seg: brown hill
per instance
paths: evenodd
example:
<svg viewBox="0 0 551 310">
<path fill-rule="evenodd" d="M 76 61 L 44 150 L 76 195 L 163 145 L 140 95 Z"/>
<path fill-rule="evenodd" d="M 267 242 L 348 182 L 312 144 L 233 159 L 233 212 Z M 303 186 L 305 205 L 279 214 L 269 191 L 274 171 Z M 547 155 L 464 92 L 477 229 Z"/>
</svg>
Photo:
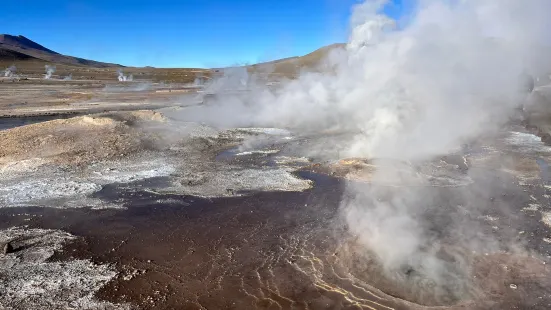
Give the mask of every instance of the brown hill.
<svg viewBox="0 0 551 310">
<path fill-rule="evenodd" d="M 107 80 L 117 79 L 117 71 L 122 65 L 94 61 L 60 54 L 37 43 L 21 35 L 17 36 L 5 34 L 0 34 L 0 71 L 12 65 L 17 66 L 17 74 L 24 76 L 44 76 L 44 64 L 55 64 L 57 68 L 56 75 L 60 77 L 71 75 L 76 79 Z M 250 73 L 261 73 L 262 76 L 278 78 L 282 77 L 295 78 L 301 70 L 317 70 L 330 52 L 336 49 L 344 48 L 344 44 L 339 43 L 323 47 L 304 56 L 291 57 L 257 64 L 246 67 Z M 124 67 L 124 73 L 133 74 L 135 79 L 142 80 L 162 81 L 170 83 L 174 82 L 191 83 L 199 76 L 209 78 L 223 73 L 225 68 L 212 69 L 184 68 Z"/>
<path fill-rule="evenodd" d="M 28 60 L 35 59 L 35 58 L 25 54 L 18 52 L 6 49 L 4 49 L 0 48 L 0 60 L 18 61 L 23 60 Z"/>
<path fill-rule="evenodd" d="M 250 70 L 253 72 L 269 72 L 278 75 L 283 75 L 289 77 L 296 75 L 300 70 L 307 69 L 315 69 L 321 65 L 323 60 L 334 50 L 339 49 L 345 49 L 345 43 L 336 43 L 318 49 L 306 55 L 281 59 L 257 64 L 250 66 Z"/>
<path fill-rule="evenodd" d="M 3 44 L 8 45 L 22 49 L 28 49 L 39 50 L 48 53 L 55 54 L 59 54 L 37 43 L 32 41 L 25 37 L 21 35 L 17 36 L 14 36 L 6 34 L 0 34 L 0 43 Z"/>
<path fill-rule="evenodd" d="M 121 65 L 94 61 L 81 58 L 63 55 L 46 48 L 43 46 L 23 36 L 14 36 L 7 34 L 0 34 L 0 60 L 8 61 L 21 60 L 39 60 L 59 64 L 94 67 L 98 68 L 121 67 Z"/>
</svg>

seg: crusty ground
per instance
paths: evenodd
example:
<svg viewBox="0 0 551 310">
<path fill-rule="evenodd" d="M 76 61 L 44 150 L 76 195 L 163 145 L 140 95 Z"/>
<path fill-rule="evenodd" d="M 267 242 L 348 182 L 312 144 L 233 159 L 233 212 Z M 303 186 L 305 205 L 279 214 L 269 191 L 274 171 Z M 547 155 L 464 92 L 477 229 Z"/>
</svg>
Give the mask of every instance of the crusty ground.
<svg viewBox="0 0 551 310">
<path fill-rule="evenodd" d="M 68 119 L 61 119 L 14 128 L 0 132 L 0 165 L 33 158 L 42 158 L 52 163 L 77 165 L 86 164 L 96 161 L 121 157 L 144 150 L 150 147 L 154 134 L 141 129 L 143 124 L 154 123 L 162 124 L 165 120 L 164 116 L 158 112 L 148 111 L 135 111 L 131 112 L 116 112 L 76 117 Z"/>
</svg>

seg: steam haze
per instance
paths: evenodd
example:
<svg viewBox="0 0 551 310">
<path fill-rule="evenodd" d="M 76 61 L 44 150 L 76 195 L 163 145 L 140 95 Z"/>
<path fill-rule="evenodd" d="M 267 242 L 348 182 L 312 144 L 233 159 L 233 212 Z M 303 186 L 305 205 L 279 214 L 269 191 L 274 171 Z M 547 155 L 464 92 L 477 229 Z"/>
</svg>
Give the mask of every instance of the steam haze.
<svg viewBox="0 0 551 310">
<path fill-rule="evenodd" d="M 551 173 L 551 80 L 537 80 L 551 72 L 550 0 L 364 0 L 351 9 L 345 44 L 332 44 L 305 55 L 250 65 L 219 66 L 211 69 L 140 67 L 95 62 L 55 52 L 23 36 L 0 35 L 0 55 L 7 55 L 2 69 L 14 63 L 0 78 L 0 219 L 0 241 L 3 251 L 0 260 L 0 304 L 9 308 L 79 307 L 71 300 L 98 301 L 119 303 L 121 308 L 344 309 L 549 309 L 551 305 Z M 118 38 L 152 46 L 129 53 L 127 59 L 156 55 L 158 59 L 193 58 L 188 49 L 232 58 L 251 57 L 264 46 L 254 33 L 275 40 L 260 27 L 265 22 L 278 31 L 301 33 L 301 46 L 311 46 L 307 39 L 331 36 L 307 19 L 341 19 L 340 9 L 349 7 L 344 0 L 321 9 L 321 2 L 274 3 L 267 8 L 254 1 L 239 4 L 219 3 L 144 3 L 130 7 L 101 1 L 86 18 L 49 19 L 69 27 L 66 35 L 74 37 L 75 29 L 86 30 L 86 47 L 111 53 L 87 35 L 94 32 L 110 42 Z M 104 11 L 118 17 L 124 8 L 129 27 L 87 27 L 89 21 L 115 19 L 91 13 Z M 192 37 L 171 33 L 180 26 L 201 36 L 211 32 L 219 41 L 201 38 L 208 45 L 192 44 Z M 243 40 L 241 57 L 219 46 L 238 43 L 231 34 Z M 108 270 L 110 277 L 80 272 L 81 267 Z M 34 260 L 35 251 L 47 251 L 55 257 Z M 396 20 L 389 5 L 409 12 Z M 303 26 L 293 24 L 291 20 L 304 14 Z M 94 280 L 81 291 L 83 275 Z M 178 48 L 176 38 L 184 38 L 187 50 Z M 252 28 L 251 32 L 230 31 L 233 27 Z M 53 13 L 79 12 L 84 10 L 70 8 Z M 70 230 L 75 235 L 65 236 L 56 229 Z M 80 267 L 66 270 L 77 259 Z M 166 44 L 167 53 L 154 52 Z M 71 277 L 60 286 L 58 278 Z M 118 43 L 113 48 L 134 46 Z M 187 27 L 195 22 L 205 27 Z"/>
<path fill-rule="evenodd" d="M 270 90 L 262 85 L 249 85 L 250 93 L 229 103 L 225 100 L 218 105 L 231 105 L 247 117 L 234 119 L 235 124 L 252 120 L 259 124 L 309 129 L 334 127 L 359 132 L 345 150 L 348 156 L 391 157 L 399 159 L 421 159 L 450 151 L 468 139 L 502 124 L 510 112 L 522 99 L 523 94 L 519 93 L 520 74 L 527 70 L 533 72 L 542 67 L 534 56 L 538 46 L 547 41 L 547 21 L 544 13 L 551 5 L 543 0 L 536 0 L 520 4 L 512 0 L 498 3 L 491 1 L 460 1 L 456 3 L 422 0 L 410 23 L 402 30 L 392 31 L 395 21 L 377 13 L 383 5 L 382 1 L 369 1 L 357 6 L 352 19 L 352 29 L 346 51 L 335 51 L 324 64 L 335 68 L 335 74 L 303 73 L 298 79 L 285 83 L 279 90 Z M 219 92 L 220 84 L 213 83 L 212 92 Z M 243 78 L 235 77 L 232 85 L 240 82 Z M 510 15 L 519 16 L 511 21 Z M 230 80 L 225 77 L 218 82 Z"/>
<path fill-rule="evenodd" d="M 17 68 L 13 65 L 9 67 L 4 70 L 4 77 L 12 77 L 15 73 L 17 70 Z"/>
<path fill-rule="evenodd" d="M 56 67 L 55 66 L 45 65 L 45 69 L 46 73 L 44 77 L 44 79 L 50 79 L 55 71 L 56 71 Z"/>
<path fill-rule="evenodd" d="M 284 82 L 278 89 L 267 88 L 256 76 L 246 77 L 247 83 L 241 83 L 246 75 L 244 69 L 232 69 L 224 76 L 205 88 L 216 96 L 209 105 L 199 112 L 187 109 L 183 118 L 198 119 L 220 126 L 269 126 L 292 129 L 297 132 L 336 130 L 349 133 L 347 139 L 335 139 L 332 144 L 339 147 L 341 157 L 382 158 L 404 163 L 424 163 L 446 154 L 460 150 L 461 145 L 503 126 L 528 95 L 520 89 L 522 73 L 540 74 L 550 67 L 538 55 L 541 46 L 549 42 L 549 20 L 546 12 L 551 12 L 551 2 L 544 0 L 519 1 L 469 0 L 454 1 L 426 0 L 419 3 L 403 29 L 396 29 L 397 22 L 379 13 L 386 1 L 367 1 L 355 7 L 351 22 L 350 35 L 346 49 L 332 52 L 321 66 L 333 69 L 331 73 L 303 72 L 297 79 Z M 446 291 L 455 291 L 453 298 L 474 294 L 467 280 L 468 268 L 462 264 L 457 271 L 436 254 L 442 250 L 422 218 L 423 211 L 431 205 L 430 192 L 420 187 L 393 188 L 350 184 L 341 204 L 342 215 L 351 234 L 356 236 L 359 243 L 380 262 L 387 277 L 393 281 L 407 281 L 395 273 L 408 265 L 437 285 L 434 293 L 437 300 Z M 455 241 L 457 246 L 467 253 L 483 249 L 490 252 L 501 247 L 516 248 L 514 244 L 501 245 L 491 236 L 476 234 L 481 231 L 475 226 L 452 227 L 459 235 Z M 416 184 L 419 180 L 412 178 L 414 167 L 407 174 L 394 167 L 381 165 L 372 177 L 372 181 L 390 184 Z M 465 190 L 462 198 L 471 206 L 481 205 L 480 196 Z M 224 94 L 225 87 L 247 89 L 244 94 Z M 461 220 L 450 214 L 447 219 L 453 223 Z M 457 254 L 456 260 L 466 262 L 467 258 Z"/>
<path fill-rule="evenodd" d="M 122 70 L 118 70 L 117 73 L 118 79 L 120 82 L 133 81 L 133 75 L 125 75 L 123 71 Z"/>
</svg>

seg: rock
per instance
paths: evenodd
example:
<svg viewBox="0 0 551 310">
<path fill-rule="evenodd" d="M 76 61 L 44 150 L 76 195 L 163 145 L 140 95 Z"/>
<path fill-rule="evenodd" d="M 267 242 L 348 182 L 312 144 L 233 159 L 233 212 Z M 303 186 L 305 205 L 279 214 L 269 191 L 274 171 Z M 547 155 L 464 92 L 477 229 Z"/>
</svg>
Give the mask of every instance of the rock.
<svg viewBox="0 0 551 310">
<path fill-rule="evenodd" d="M 541 136 L 541 141 L 545 144 L 551 144 L 551 135 L 548 133 L 546 133 Z"/>
<path fill-rule="evenodd" d="M 11 253 L 13 253 L 14 249 L 11 243 L 9 242 L 8 242 L 4 244 L 2 249 L 2 253 L 5 255 Z"/>
</svg>

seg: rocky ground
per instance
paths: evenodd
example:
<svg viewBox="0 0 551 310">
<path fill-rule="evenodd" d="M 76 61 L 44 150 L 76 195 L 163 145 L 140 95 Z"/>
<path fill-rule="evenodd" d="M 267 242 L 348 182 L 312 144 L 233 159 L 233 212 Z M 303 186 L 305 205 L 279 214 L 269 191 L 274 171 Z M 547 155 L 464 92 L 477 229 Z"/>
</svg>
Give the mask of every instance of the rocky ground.
<svg viewBox="0 0 551 310">
<path fill-rule="evenodd" d="M 111 111 L 32 122 L 3 120 L 0 132 L 0 255 L 0 306 L 9 309 L 434 309 L 550 309 L 551 216 L 549 167 L 551 148 L 546 142 L 545 120 L 533 118 L 467 145 L 463 148 L 427 162 L 403 162 L 387 159 L 341 158 L 330 142 L 343 140 L 347 133 L 299 133 L 277 128 L 219 128 L 180 120 L 175 116 L 186 112 L 185 104 L 153 111 L 138 103 L 131 111 Z M 440 247 L 435 256 L 446 268 L 446 280 L 438 284 L 425 262 L 412 262 L 389 272 L 350 223 L 365 220 L 364 210 L 346 202 L 353 192 L 357 201 L 373 199 L 385 203 L 414 191 L 425 206 L 410 214 L 426 225 Z M 389 249 L 408 247 L 397 240 L 386 240 Z M 362 198 L 359 192 L 375 193 Z"/>
<path fill-rule="evenodd" d="M 153 82 L 149 80 L 140 80 L 129 82 L 119 82 L 111 80 L 68 80 L 56 79 L 48 80 L 37 78 L 27 79 L 5 78 L 0 76 L 0 117 L 34 116 L 86 114 L 122 110 L 154 109 L 170 106 L 199 104 L 202 100 L 197 93 L 198 88 L 192 84 Z"/>
<path fill-rule="evenodd" d="M 106 264 L 98 265 L 88 260 L 74 259 L 62 262 L 49 260 L 57 252 L 61 252 L 67 242 L 75 241 L 76 237 L 59 230 L 30 229 L 26 227 L 20 227 L 3 230 L 0 236 L 4 251 L 0 257 L 0 269 L 1 277 L 0 302 L 3 307 L 21 309 L 52 309 L 56 308 L 73 309 L 130 309 L 130 305 L 120 304 L 116 305 L 99 300 L 94 296 L 101 287 L 116 277 L 117 273 L 114 267 Z"/>
</svg>

